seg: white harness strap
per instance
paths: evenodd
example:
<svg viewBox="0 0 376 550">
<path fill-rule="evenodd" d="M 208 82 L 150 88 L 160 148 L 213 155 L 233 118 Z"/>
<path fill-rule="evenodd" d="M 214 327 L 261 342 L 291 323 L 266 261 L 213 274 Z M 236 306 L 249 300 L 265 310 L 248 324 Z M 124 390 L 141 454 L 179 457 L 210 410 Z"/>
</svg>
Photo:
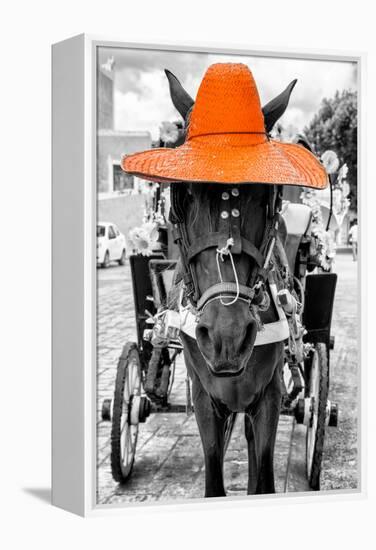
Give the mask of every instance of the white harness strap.
<svg viewBox="0 0 376 550">
<path fill-rule="evenodd" d="M 255 342 L 255 346 L 265 345 L 282 341 L 289 337 L 289 326 L 284 312 L 277 299 L 277 288 L 274 282 L 269 284 L 273 302 L 276 308 L 278 314 L 279 320 L 271 323 L 264 324 L 262 329 L 257 334 Z M 197 318 L 192 312 L 189 307 L 183 307 L 180 300 L 179 310 L 180 316 L 180 330 L 196 340 L 196 327 L 198 323 Z"/>
</svg>

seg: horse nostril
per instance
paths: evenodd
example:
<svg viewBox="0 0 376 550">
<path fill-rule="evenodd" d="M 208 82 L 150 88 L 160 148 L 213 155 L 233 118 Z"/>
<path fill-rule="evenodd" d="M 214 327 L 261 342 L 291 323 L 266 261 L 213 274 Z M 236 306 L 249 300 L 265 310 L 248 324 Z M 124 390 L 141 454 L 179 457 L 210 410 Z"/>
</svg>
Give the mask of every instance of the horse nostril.
<svg viewBox="0 0 376 550">
<path fill-rule="evenodd" d="M 204 343 L 208 341 L 210 341 L 208 328 L 204 325 L 198 325 L 196 328 L 196 337 L 202 341 Z"/>
<path fill-rule="evenodd" d="M 214 328 L 202 321 L 196 327 L 196 336 L 198 345 L 205 358 L 211 362 L 226 362 L 237 361 L 246 356 L 249 352 L 254 342 L 257 330 L 256 324 L 254 320 L 247 317 L 242 324 L 226 323 L 226 319 L 222 319 L 218 318 Z"/>
<path fill-rule="evenodd" d="M 213 351 L 213 347 L 215 348 L 217 347 L 212 340 L 208 327 L 205 325 L 198 325 L 196 328 L 196 336 L 202 348 L 206 349 L 207 352 L 211 352 Z"/>
<path fill-rule="evenodd" d="M 244 336 L 239 349 L 240 354 L 244 354 L 247 350 L 251 344 L 257 329 L 255 321 L 251 320 L 248 324 L 244 332 Z"/>
</svg>

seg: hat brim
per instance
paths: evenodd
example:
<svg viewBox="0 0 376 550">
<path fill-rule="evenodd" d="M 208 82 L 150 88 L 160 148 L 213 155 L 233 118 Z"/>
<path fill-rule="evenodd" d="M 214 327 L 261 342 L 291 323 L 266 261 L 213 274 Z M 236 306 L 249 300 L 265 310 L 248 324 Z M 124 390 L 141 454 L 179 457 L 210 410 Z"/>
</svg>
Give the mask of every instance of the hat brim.
<svg viewBox="0 0 376 550">
<path fill-rule="evenodd" d="M 259 183 L 281 185 L 291 185 L 322 189 L 326 188 L 328 184 L 328 177 L 324 167 L 314 155 L 301 145 L 284 143 L 278 141 L 270 140 L 251 145 L 233 145 L 227 139 L 225 144 L 205 138 L 188 140 L 181 146 L 174 149 L 164 148 L 154 149 L 122 157 L 122 169 L 129 173 L 151 181 L 233 184 Z"/>
</svg>

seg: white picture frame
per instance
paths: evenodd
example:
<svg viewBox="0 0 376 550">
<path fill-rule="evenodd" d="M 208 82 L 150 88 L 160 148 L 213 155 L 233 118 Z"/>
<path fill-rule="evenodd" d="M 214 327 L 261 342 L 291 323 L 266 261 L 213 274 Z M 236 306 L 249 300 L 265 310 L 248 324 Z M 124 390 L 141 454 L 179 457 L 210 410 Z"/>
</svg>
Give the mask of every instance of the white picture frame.
<svg viewBox="0 0 376 550">
<path fill-rule="evenodd" d="M 350 61 L 357 64 L 358 71 L 359 109 L 358 173 L 359 189 L 358 204 L 361 229 L 365 226 L 365 207 L 366 195 L 363 174 L 364 115 L 363 110 L 365 53 L 355 53 L 299 51 L 271 51 L 248 47 L 243 49 L 222 45 L 191 45 L 123 43 L 86 35 L 79 35 L 52 46 L 52 189 L 53 244 L 52 261 L 53 266 L 52 391 L 52 501 L 54 505 L 83 516 L 113 513 L 117 506 L 97 506 L 96 501 L 96 232 L 96 53 L 98 47 L 115 47 L 221 53 L 322 60 Z M 360 313 L 359 340 L 359 403 L 358 448 L 361 466 L 359 473 L 359 492 L 345 492 L 348 498 L 358 498 L 365 493 L 365 454 L 364 427 L 365 407 L 364 337 L 365 304 L 363 299 L 365 286 L 365 263 L 362 257 L 358 292 Z M 286 503 L 292 499 L 339 499 L 345 491 L 331 491 L 326 493 L 277 495 L 232 501 L 233 506 L 244 506 L 266 504 L 270 498 Z M 209 501 L 199 500 L 187 501 L 184 505 L 207 506 Z M 363 245 L 361 240 L 360 255 Z"/>
</svg>

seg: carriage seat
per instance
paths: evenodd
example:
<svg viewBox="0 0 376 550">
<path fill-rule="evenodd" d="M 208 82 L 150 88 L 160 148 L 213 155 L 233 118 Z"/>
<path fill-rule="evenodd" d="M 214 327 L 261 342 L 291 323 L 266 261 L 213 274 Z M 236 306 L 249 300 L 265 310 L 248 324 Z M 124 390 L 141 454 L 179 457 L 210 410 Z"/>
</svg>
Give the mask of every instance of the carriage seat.
<svg viewBox="0 0 376 550">
<path fill-rule="evenodd" d="M 286 201 L 283 205 L 281 214 L 286 226 L 287 233 L 285 245 L 285 249 L 291 273 L 294 274 L 296 258 L 299 246 L 303 236 L 305 236 L 310 230 L 312 218 L 312 212 L 310 207 L 306 205 L 297 203 L 293 203 Z"/>
</svg>

